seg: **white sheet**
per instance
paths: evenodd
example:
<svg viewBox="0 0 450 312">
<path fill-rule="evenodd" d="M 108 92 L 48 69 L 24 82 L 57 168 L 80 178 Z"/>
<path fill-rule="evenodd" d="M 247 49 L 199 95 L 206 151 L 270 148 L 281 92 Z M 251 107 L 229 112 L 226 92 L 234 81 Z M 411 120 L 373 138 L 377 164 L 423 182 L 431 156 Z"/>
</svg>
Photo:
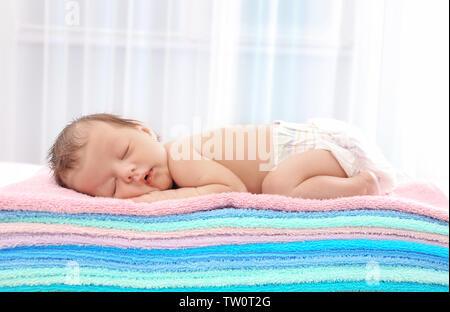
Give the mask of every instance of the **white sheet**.
<svg viewBox="0 0 450 312">
<path fill-rule="evenodd" d="M 10 162 L 0 162 L 0 187 L 19 182 L 33 176 L 37 171 L 44 167 L 43 165 L 39 165 L 26 163 Z"/>
</svg>

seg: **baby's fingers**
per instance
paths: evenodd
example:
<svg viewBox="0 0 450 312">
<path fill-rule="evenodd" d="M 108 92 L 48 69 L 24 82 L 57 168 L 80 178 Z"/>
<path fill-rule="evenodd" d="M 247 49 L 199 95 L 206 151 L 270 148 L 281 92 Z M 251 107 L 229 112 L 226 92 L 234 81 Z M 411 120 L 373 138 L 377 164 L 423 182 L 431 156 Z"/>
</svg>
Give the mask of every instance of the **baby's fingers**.
<svg viewBox="0 0 450 312">
<path fill-rule="evenodd" d="M 151 200 L 147 195 L 146 193 L 145 195 L 137 196 L 138 197 L 128 198 L 130 199 L 134 202 L 138 203 L 145 202 L 151 202 Z"/>
<path fill-rule="evenodd" d="M 153 195 L 155 194 L 149 193 L 147 194 L 146 194 L 131 198 L 130 199 L 137 203 L 141 203 L 143 202 L 150 203 L 155 202 L 159 200 L 161 200 L 155 196 Z"/>
</svg>

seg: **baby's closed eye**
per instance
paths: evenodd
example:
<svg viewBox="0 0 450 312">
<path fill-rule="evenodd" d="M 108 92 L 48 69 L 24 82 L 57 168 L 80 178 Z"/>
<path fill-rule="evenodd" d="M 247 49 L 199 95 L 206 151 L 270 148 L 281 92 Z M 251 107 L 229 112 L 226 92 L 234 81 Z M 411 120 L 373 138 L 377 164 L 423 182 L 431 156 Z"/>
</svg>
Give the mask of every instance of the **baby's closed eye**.
<svg viewBox="0 0 450 312">
<path fill-rule="evenodd" d="M 121 158 L 122 160 L 125 159 L 129 151 L 130 147 L 130 146 L 128 143 L 124 153 L 123 154 Z"/>
</svg>

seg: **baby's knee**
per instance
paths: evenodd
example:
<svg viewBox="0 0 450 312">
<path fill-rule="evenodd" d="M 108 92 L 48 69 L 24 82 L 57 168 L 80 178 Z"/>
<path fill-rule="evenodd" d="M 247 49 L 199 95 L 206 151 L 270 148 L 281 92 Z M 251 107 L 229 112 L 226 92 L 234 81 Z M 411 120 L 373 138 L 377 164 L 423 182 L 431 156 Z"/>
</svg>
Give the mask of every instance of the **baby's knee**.
<svg viewBox="0 0 450 312">
<path fill-rule="evenodd" d="M 289 194 L 291 190 L 291 186 L 287 184 L 286 178 L 276 172 L 269 172 L 264 179 L 261 186 L 261 192 L 264 194 L 272 194 L 285 195 Z"/>
</svg>

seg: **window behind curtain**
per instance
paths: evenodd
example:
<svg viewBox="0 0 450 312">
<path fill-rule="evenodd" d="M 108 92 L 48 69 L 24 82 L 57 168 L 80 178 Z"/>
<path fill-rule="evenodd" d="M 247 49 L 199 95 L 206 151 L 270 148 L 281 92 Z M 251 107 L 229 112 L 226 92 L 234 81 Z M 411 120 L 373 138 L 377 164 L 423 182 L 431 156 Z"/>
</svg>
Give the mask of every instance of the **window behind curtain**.
<svg viewBox="0 0 450 312">
<path fill-rule="evenodd" d="M 93 1 L 21 0 L 19 4 L 18 59 L 18 88 L 27 91 L 18 95 L 18 111 L 29 112 L 21 117 L 29 129 L 39 129 L 44 137 L 18 149 L 18 157 L 24 161 L 38 161 L 43 159 L 44 152 L 63 125 L 74 116 L 101 111 L 114 112 L 143 120 L 162 134 L 165 139 L 181 134 L 171 125 L 183 125 L 186 130 L 192 128 L 193 117 L 199 117 L 205 127 L 236 123 L 264 123 L 278 118 L 301 122 L 313 116 L 334 116 L 336 103 L 348 101 L 345 83 L 350 69 L 351 42 L 349 34 L 342 33 L 342 12 L 344 0 L 267 0 L 224 1 L 97 0 Z M 71 24 L 77 20 L 70 17 L 79 10 L 79 24 Z M 19 134 L 31 140 L 34 133 Z M 24 131 L 18 127 L 18 133 Z"/>
<path fill-rule="evenodd" d="M 439 111 L 444 87 L 431 88 L 441 61 L 436 61 L 432 67 L 437 70 L 423 76 L 413 69 L 426 69 L 430 59 L 442 55 L 430 52 L 438 46 L 431 38 L 442 28 L 436 22 L 446 19 L 433 13 L 448 11 L 438 7 L 449 2 L 437 0 L 378 1 L 366 0 L 75 0 L 3 0 L 1 8 L 16 6 L 14 45 L 9 48 L 8 69 L 4 74 L 1 95 L 3 135 L 0 142 L 6 147 L 0 151 L 0 159 L 37 163 L 43 162 L 46 151 L 61 128 L 75 116 L 96 112 L 113 112 L 141 120 L 167 140 L 193 131 L 195 121 L 200 121 L 202 128 L 231 124 L 261 123 L 279 119 L 302 122 L 312 117 L 333 117 L 354 123 L 379 145 L 390 161 L 413 176 L 439 181 L 448 190 L 448 173 L 442 173 L 437 164 L 448 161 L 448 144 L 443 147 L 438 140 L 427 142 L 427 149 L 418 151 L 409 135 L 417 130 L 414 120 L 427 116 L 420 138 L 431 137 L 440 131 L 435 131 L 435 124 L 441 124 L 448 133 L 448 122 Z M 430 34 L 423 36 L 430 48 L 414 49 L 418 42 L 399 37 L 415 38 L 415 32 Z M 410 101 L 431 93 L 436 94 L 432 106 L 421 106 L 423 101 Z M 399 29 L 405 14 L 409 14 L 410 26 Z M 8 19 L 2 19 L 1 26 L 13 19 L 9 8 Z M 398 85 L 402 86 L 399 97 L 394 94 Z M 405 82 L 405 77 L 416 77 L 416 81 Z M 404 73 L 395 73 L 400 65 Z"/>
</svg>

